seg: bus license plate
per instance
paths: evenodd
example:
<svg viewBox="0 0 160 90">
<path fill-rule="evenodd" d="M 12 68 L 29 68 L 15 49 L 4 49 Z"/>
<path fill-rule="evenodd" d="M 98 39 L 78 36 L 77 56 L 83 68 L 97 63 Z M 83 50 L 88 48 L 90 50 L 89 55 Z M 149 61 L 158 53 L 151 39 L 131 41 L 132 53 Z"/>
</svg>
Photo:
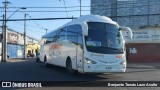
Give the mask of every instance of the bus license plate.
<svg viewBox="0 0 160 90">
<path fill-rule="evenodd" d="M 111 67 L 106 67 L 107 70 L 111 70 L 113 68 Z"/>
</svg>

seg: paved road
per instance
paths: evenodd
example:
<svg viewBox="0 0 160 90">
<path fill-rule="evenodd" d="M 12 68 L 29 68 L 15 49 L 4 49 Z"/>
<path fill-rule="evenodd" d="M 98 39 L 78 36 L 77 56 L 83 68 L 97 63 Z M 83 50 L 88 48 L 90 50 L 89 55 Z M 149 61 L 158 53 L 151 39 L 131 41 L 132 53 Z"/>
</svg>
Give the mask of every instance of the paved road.
<svg viewBox="0 0 160 90">
<path fill-rule="evenodd" d="M 135 80 L 142 81 L 160 81 L 160 64 L 158 63 L 138 63 L 140 64 L 134 63 L 129 63 L 127 67 L 127 72 L 125 73 L 112 73 L 95 75 L 91 74 L 88 75 L 84 74 L 75 75 L 75 76 L 67 74 L 65 68 L 63 68 L 55 66 L 47 67 L 42 63 L 36 63 L 34 59 L 29 59 L 25 60 L 9 60 L 8 62 L 4 63 L 5 62 L 0 62 L 0 81 L 85 81 L 89 82 L 106 81 L 131 81 Z M 152 89 L 154 88 L 150 88 L 148 90 Z M 122 90 L 124 90 L 123 87 Z M 50 88 L 52 89 L 51 86 Z M 124 89 L 127 90 L 129 89 Z"/>
</svg>

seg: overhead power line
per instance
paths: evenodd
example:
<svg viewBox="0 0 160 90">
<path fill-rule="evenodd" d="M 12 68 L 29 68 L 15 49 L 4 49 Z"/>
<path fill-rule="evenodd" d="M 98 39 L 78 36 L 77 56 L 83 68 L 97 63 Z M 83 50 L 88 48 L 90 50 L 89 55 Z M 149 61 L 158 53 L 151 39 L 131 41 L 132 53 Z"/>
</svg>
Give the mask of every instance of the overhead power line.
<svg viewBox="0 0 160 90">
<path fill-rule="evenodd" d="M 26 19 L 27 21 L 32 20 L 54 20 L 67 19 L 76 19 L 76 17 L 69 17 L 65 18 L 40 18 L 30 19 Z M 6 20 L 9 21 L 24 21 L 24 19 L 8 19 L 10 20 Z M 1 18 L 0 21 L 3 21 Z"/>
<path fill-rule="evenodd" d="M 27 21 L 32 20 L 55 20 L 68 19 L 77 19 L 77 17 L 64 17 L 60 18 L 38 18 L 30 19 L 26 19 Z M 115 18 L 120 17 L 118 18 L 129 17 L 141 16 L 145 16 L 149 14 L 141 14 L 142 15 L 131 15 L 117 16 L 108 16 L 111 18 Z M 8 19 L 10 20 L 6 20 L 9 21 L 24 21 L 24 19 Z M 155 13 L 157 14 L 150 14 L 151 15 L 160 15 L 160 13 Z M 0 21 L 3 21 L 1 18 Z"/>
<path fill-rule="evenodd" d="M 40 27 L 38 27 L 30 25 L 26 25 L 27 27 L 31 27 L 37 29 L 35 30 L 43 29 Z M 15 21 L 12 21 L 18 25 L 22 26 L 24 25 Z M 21 28 L 22 30 L 24 29 L 22 28 Z M 15 26 L 14 25 L 14 27 L 15 27 Z M 28 31 L 28 28 L 27 29 Z M 33 30 L 32 29 L 32 31 L 33 31 Z M 43 32 L 44 34 L 44 31 Z"/>
<path fill-rule="evenodd" d="M 60 9 L 60 8 L 68 8 L 69 9 L 69 8 L 80 8 L 80 6 L 68 6 L 68 7 L 25 7 L 25 8 L 36 8 L 37 10 L 38 8 L 59 8 Z M 118 6 L 118 10 L 119 8 L 126 8 L 127 9 L 127 8 L 133 7 L 133 5 L 135 5 L 135 3 L 131 3 L 131 4 L 126 4 L 126 6 L 124 6 L 124 4 L 112 4 L 112 5 L 117 5 Z M 91 6 L 81 6 L 83 8 L 84 7 L 84 8 L 96 8 L 96 6 L 99 6 L 99 5 L 91 5 Z M 148 6 L 147 2 L 146 4 L 143 4 L 143 5 L 137 5 L 137 7 L 145 7 Z M 16 7 L 16 6 L 13 6 L 13 7 L 7 7 L 8 9 L 11 9 L 11 8 L 22 8 L 22 7 Z M 109 8 L 108 8 L 111 5 L 108 3 L 108 7 L 104 7 L 104 9 L 106 8 L 106 9 L 109 9 Z M 157 3 L 154 3 L 154 5 L 159 6 L 159 3 L 157 2 Z M 1 9 L 4 9 L 4 7 L 0 7 Z M 151 6 L 152 4 L 149 4 Z M 114 9 L 117 7 L 113 8 Z M 106 5 L 107 6 L 107 4 Z M 128 6 L 127 6 L 128 5 Z M 130 6 L 129 6 L 130 5 Z M 132 5 L 132 6 L 131 5 Z M 99 7 L 98 7 L 99 8 Z M 111 8 L 110 9 L 111 9 Z"/>
<path fill-rule="evenodd" d="M 24 11 L 27 12 L 79 12 L 80 10 L 73 10 L 63 11 L 48 11 L 50 10 L 46 11 L 48 10 L 42 11 L 38 10 L 40 11 L 35 11 L 31 10 L 33 11 Z M 82 10 L 80 11 L 91 11 L 89 10 Z M 10 12 L 16 12 L 14 11 L 7 11 Z M 23 11 L 17 11 L 20 12 L 25 12 Z M 0 12 L 4 12 L 5 11 L 0 11 Z"/>
<path fill-rule="evenodd" d="M 66 14 L 68 18 L 68 14 L 66 6 L 65 0 L 63 0 L 63 1 L 65 8 Z"/>
<path fill-rule="evenodd" d="M 45 28 L 43 27 L 34 20 L 31 21 L 37 25 L 37 26 L 46 31 L 46 29 L 49 30 L 51 29 Z M 28 15 L 30 19 L 33 19 L 29 14 Z"/>
<path fill-rule="evenodd" d="M 79 8 L 80 6 L 70 6 L 68 7 L 25 7 L 28 8 Z M 21 7 L 7 7 L 10 8 L 23 8 Z M 90 8 L 90 6 L 81 6 L 82 7 L 86 7 Z M 4 8 L 5 7 L 0 7 L 0 8 Z"/>
<path fill-rule="evenodd" d="M 33 20 L 31 21 L 34 23 L 40 28 L 44 30 L 47 29 L 43 27 L 35 21 Z M 31 20 L 32 18 L 28 13 L 27 15 L 27 17 L 28 15 Z M 12 3 L 10 4 L 14 7 L 15 7 Z M 25 14 L 24 12 L 20 12 L 20 13 Z M 29 25 L 26 25 L 32 27 L 34 26 Z M 17 23 L 16 21 L 15 23 Z M 25 8 L 26 8 L 26 7 L 25 6 Z M 21 25 L 22 25 L 22 24 L 21 23 Z M 34 27 L 34 28 L 35 28 L 36 27 Z M 48 28 L 48 30 L 49 30 L 49 29 Z"/>
<path fill-rule="evenodd" d="M 68 18 L 68 14 L 66 6 L 65 0 L 63 0 L 63 2 L 65 10 L 67 16 Z M 58 0 L 60 1 L 62 0 Z"/>
</svg>

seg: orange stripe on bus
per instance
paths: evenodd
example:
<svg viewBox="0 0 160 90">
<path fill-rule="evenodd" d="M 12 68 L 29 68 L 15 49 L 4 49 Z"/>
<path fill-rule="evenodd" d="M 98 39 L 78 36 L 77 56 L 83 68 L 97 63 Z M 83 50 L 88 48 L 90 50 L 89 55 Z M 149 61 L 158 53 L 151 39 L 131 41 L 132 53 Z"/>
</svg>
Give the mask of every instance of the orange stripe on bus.
<svg viewBox="0 0 160 90">
<path fill-rule="evenodd" d="M 55 45 L 51 45 L 50 49 L 59 49 L 63 46 L 61 44 L 57 44 Z"/>
</svg>

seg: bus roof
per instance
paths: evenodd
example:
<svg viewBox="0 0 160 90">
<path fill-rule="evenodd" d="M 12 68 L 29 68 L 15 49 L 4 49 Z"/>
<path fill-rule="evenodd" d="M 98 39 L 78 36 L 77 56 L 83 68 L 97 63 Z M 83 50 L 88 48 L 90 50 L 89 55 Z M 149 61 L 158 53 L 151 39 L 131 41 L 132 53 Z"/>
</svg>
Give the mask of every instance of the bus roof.
<svg viewBox="0 0 160 90">
<path fill-rule="evenodd" d="M 69 22 L 58 28 L 54 30 L 53 30 L 50 32 L 42 36 L 43 37 L 51 37 L 52 35 L 51 34 L 55 32 L 57 30 L 69 25 L 78 24 L 84 22 L 101 22 L 108 23 L 116 25 L 118 25 L 116 22 L 105 16 L 95 15 L 84 15 L 86 16 L 82 16 L 74 20 Z"/>
<path fill-rule="evenodd" d="M 113 24 L 118 24 L 116 22 L 105 16 L 95 15 L 84 15 L 86 16 L 82 16 L 77 19 L 73 20 L 74 21 L 69 22 L 70 24 L 78 22 L 101 22 Z"/>
</svg>

